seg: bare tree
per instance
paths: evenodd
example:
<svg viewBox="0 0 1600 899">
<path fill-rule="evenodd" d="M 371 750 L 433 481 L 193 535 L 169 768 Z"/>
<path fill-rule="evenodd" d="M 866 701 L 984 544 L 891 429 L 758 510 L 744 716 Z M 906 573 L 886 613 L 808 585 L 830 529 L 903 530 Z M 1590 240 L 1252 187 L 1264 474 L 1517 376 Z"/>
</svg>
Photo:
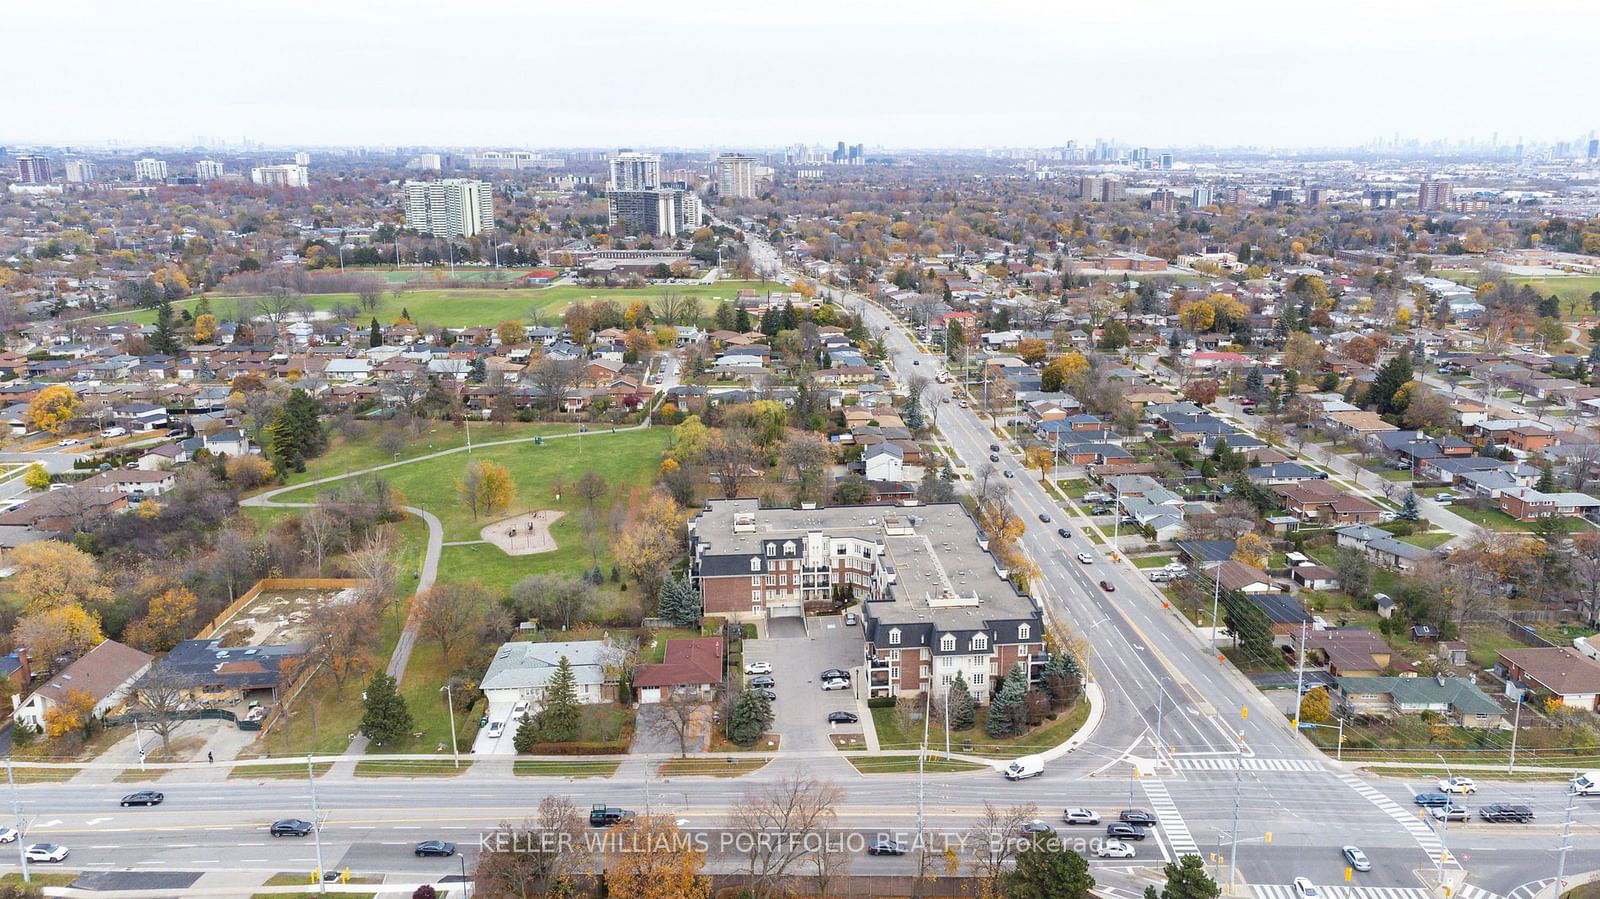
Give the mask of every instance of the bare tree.
<svg viewBox="0 0 1600 899">
<path fill-rule="evenodd" d="M 492 604 L 485 590 L 474 584 L 457 584 L 453 585 L 436 585 L 416 596 L 412 604 L 412 615 L 421 634 L 438 642 L 444 662 L 448 665 L 459 640 L 469 638 L 472 625 L 480 610 Z"/>
<path fill-rule="evenodd" d="M 134 717 L 142 724 L 148 725 L 161 738 L 163 751 L 170 752 L 170 736 L 182 720 L 181 712 L 185 704 L 186 681 L 172 671 L 155 667 L 134 688 Z"/>
<path fill-rule="evenodd" d="M 533 364 L 528 374 L 528 379 L 550 409 L 558 409 L 567 391 L 578 384 L 584 370 L 581 360 L 566 360 L 543 357 Z"/>
<path fill-rule="evenodd" d="M 707 466 L 718 476 L 724 499 L 738 498 L 741 480 L 749 467 L 753 454 L 750 442 L 742 429 L 725 428 L 711 440 L 704 453 Z"/>
<path fill-rule="evenodd" d="M 734 831 L 785 835 L 785 840 L 753 841 L 747 853 L 749 887 L 754 899 L 771 899 L 788 893 L 787 879 L 814 858 L 815 846 L 825 841 L 827 830 L 837 822 L 838 809 L 847 795 L 838 785 L 796 771 L 768 784 L 751 787 L 742 794 L 728 822 Z"/>
<path fill-rule="evenodd" d="M 294 317 L 307 314 L 311 311 L 311 305 L 299 294 L 289 287 L 276 286 L 269 289 L 265 295 L 257 299 L 255 307 L 256 314 L 267 319 L 273 327 L 275 332 Z"/>
<path fill-rule="evenodd" d="M 686 757 L 689 741 L 693 734 L 696 721 L 702 717 L 707 705 L 696 697 L 675 692 L 668 688 L 662 688 L 666 691 L 661 700 L 655 704 L 656 713 L 651 722 L 652 729 L 661 736 L 676 740 L 680 749 L 680 757 Z"/>
<path fill-rule="evenodd" d="M 340 523 L 320 507 L 314 507 L 301 517 L 301 533 L 305 546 L 305 550 L 310 556 L 313 563 L 316 577 L 321 577 L 324 571 L 326 553 L 338 538 Z"/>
<path fill-rule="evenodd" d="M 1002 878 L 1007 866 L 1014 861 L 1021 845 L 1022 827 L 1038 818 L 1040 808 L 1032 802 L 1003 809 L 985 800 L 983 813 L 969 828 L 963 842 L 974 865 L 976 875 L 980 881 L 980 895 L 996 897 L 1003 895 Z"/>
<path fill-rule="evenodd" d="M 352 570 L 368 583 L 365 591 L 370 601 L 386 604 L 393 604 L 398 612 L 399 607 L 395 590 L 397 574 L 392 558 L 394 541 L 388 528 L 378 528 L 368 532 L 360 545 L 350 553 L 348 561 Z"/>
<path fill-rule="evenodd" d="M 555 896 L 578 895 L 577 880 L 587 875 L 594 861 L 593 845 L 585 839 L 582 819 L 575 805 L 567 799 L 547 795 L 540 803 L 537 818 L 525 821 L 520 826 L 506 823 L 484 837 L 473 874 L 474 887 L 483 895 L 519 899 L 548 899 Z"/>
<path fill-rule="evenodd" d="M 589 512 L 593 514 L 601 500 L 605 498 L 610 489 L 604 477 L 593 471 L 586 471 L 576 482 L 574 489 L 578 496 L 584 500 Z"/>
</svg>

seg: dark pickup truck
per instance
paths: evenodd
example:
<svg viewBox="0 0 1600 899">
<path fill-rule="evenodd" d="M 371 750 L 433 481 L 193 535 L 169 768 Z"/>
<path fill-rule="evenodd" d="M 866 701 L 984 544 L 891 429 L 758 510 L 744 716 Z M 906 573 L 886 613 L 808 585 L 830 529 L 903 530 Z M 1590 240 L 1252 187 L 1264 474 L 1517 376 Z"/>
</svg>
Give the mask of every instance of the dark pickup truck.
<svg viewBox="0 0 1600 899">
<path fill-rule="evenodd" d="M 635 812 L 615 807 L 609 807 L 603 804 L 594 804 L 589 815 L 589 822 L 592 827 L 610 827 L 635 816 Z"/>
</svg>

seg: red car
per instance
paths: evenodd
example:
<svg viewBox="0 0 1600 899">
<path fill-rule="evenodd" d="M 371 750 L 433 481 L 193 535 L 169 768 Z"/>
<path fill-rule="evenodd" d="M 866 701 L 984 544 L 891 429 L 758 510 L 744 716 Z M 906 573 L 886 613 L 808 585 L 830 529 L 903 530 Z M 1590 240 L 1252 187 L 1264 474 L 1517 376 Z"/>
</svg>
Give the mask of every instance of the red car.
<svg viewBox="0 0 1600 899">
<path fill-rule="evenodd" d="M 1100 588 L 1104 591 L 1110 593 L 1115 591 L 1115 586 L 1108 581 L 1103 580 L 1099 582 Z"/>
</svg>

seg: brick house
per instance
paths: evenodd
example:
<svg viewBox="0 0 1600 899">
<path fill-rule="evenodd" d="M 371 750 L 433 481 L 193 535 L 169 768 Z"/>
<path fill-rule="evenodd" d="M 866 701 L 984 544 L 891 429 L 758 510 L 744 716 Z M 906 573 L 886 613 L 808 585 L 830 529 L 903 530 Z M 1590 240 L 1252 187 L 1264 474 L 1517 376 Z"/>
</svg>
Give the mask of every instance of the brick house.
<svg viewBox="0 0 1600 899">
<path fill-rule="evenodd" d="M 1545 515 L 1553 515 L 1565 517 L 1580 517 L 1589 515 L 1600 509 L 1600 500 L 1586 494 L 1569 492 L 1557 493 L 1543 493 L 1528 487 L 1513 487 L 1502 491 L 1497 501 L 1501 511 L 1521 521 L 1533 521 Z"/>
<path fill-rule="evenodd" d="M 1544 697 L 1556 697 L 1566 707 L 1600 712 L 1600 663 L 1590 659 L 1571 647 L 1529 647 L 1500 651 L 1495 668 L 1507 680 Z"/>
</svg>

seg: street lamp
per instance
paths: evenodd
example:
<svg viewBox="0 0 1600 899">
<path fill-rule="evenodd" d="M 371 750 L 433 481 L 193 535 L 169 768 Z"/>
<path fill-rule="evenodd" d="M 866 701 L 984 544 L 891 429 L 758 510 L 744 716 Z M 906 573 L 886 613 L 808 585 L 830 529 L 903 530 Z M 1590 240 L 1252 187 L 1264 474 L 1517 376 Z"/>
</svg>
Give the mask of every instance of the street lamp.
<svg viewBox="0 0 1600 899">
<path fill-rule="evenodd" d="M 26 842 L 23 838 L 24 826 L 20 802 L 15 785 L 11 758 L 7 756 L 6 761 L 7 782 L 11 793 L 13 810 L 15 821 L 16 840 L 22 877 L 25 883 L 31 883 L 31 877 L 25 847 Z"/>
<path fill-rule="evenodd" d="M 447 697 L 447 707 L 449 715 L 451 738 L 451 747 L 455 767 L 459 769 L 459 753 L 453 709 L 453 703 L 452 684 L 448 682 L 441 688 Z"/>
</svg>

